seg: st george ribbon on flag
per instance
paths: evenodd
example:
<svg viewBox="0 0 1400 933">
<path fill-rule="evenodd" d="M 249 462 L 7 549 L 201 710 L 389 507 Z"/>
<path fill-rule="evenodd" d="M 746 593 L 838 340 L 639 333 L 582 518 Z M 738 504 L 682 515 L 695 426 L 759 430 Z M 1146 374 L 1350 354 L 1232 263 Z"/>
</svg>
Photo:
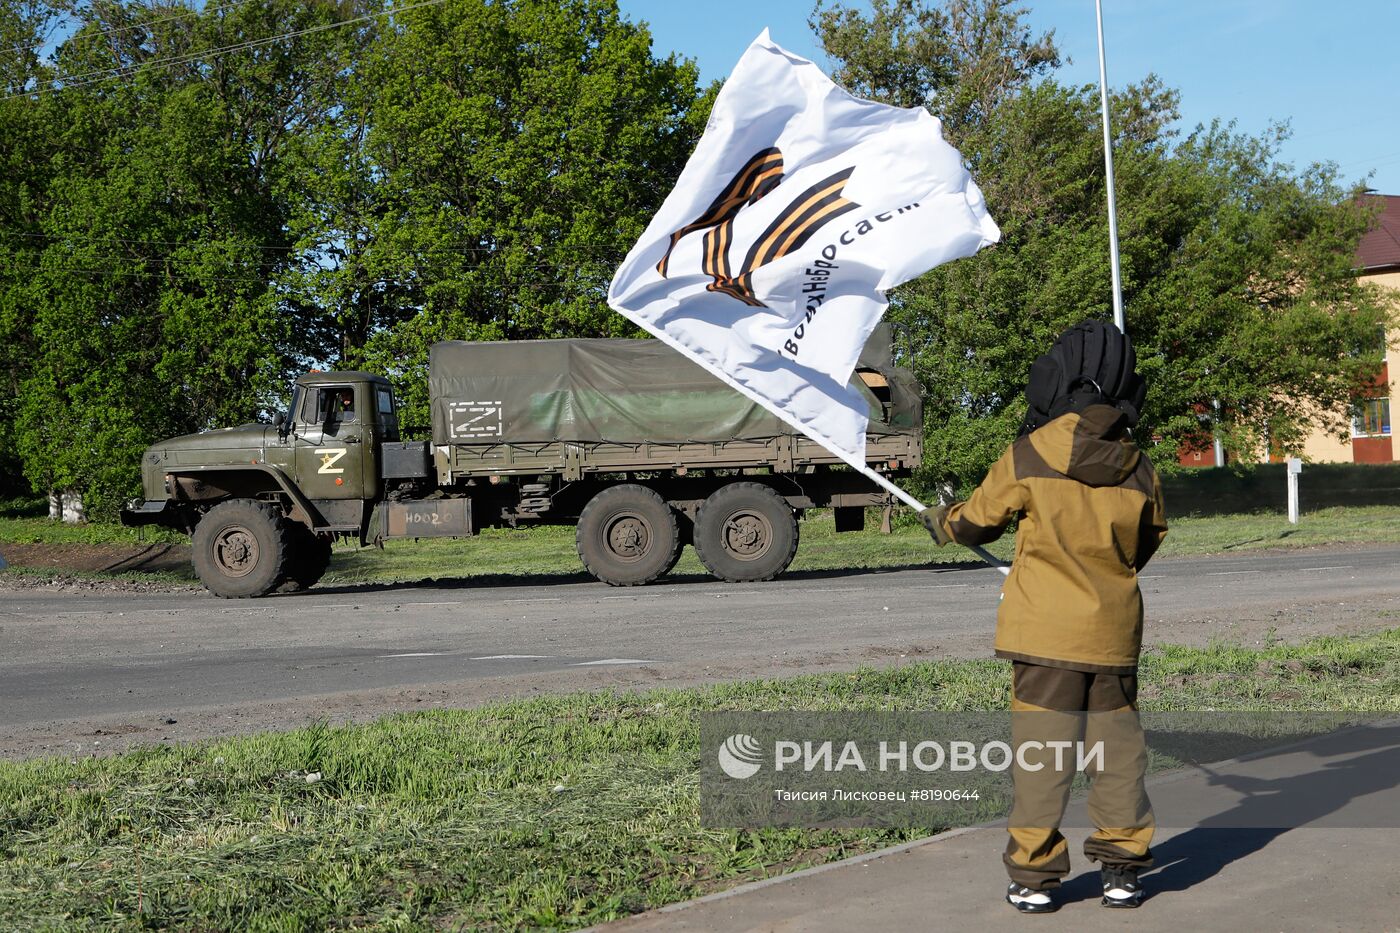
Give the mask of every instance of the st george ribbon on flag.
<svg viewBox="0 0 1400 933">
<path fill-rule="evenodd" d="M 618 311 L 856 467 L 868 472 L 865 455 L 868 403 L 848 384 L 863 346 L 888 306 L 884 292 L 944 262 L 971 255 L 1001 237 L 979 189 L 941 132 L 941 122 L 922 108 L 904 109 L 856 98 L 836 85 L 816 65 L 775 45 L 766 30 L 747 48 L 715 102 L 705 133 L 673 190 L 614 276 L 608 302 Z"/>
</svg>

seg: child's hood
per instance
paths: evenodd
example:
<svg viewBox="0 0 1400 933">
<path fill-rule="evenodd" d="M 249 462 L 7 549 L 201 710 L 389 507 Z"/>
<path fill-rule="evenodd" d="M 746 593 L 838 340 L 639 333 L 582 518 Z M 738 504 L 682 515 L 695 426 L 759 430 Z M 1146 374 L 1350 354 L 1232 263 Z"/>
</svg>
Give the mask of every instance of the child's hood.
<svg viewBox="0 0 1400 933">
<path fill-rule="evenodd" d="M 1035 430 L 1029 436 L 1029 441 L 1040 456 L 1053 469 L 1073 479 L 1094 487 L 1119 485 L 1137 468 L 1141 452 L 1128 433 L 1128 419 L 1122 411 L 1107 405 L 1091 405 L 1081 412 L 1065 414 Z"/>
</svg>

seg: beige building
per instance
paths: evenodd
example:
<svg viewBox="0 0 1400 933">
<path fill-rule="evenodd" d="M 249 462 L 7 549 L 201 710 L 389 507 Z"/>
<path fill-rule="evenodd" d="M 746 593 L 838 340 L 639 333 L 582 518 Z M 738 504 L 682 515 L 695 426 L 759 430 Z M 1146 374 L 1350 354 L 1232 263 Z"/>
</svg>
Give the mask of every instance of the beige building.
<svg viewBox="0 0 1400 933">
<path fill-rule="evenodd" d="M 1331 434 L 1316 432 L 1306 439 L 1300 451 L 1274 452 L 1261 459 L 1278 461 L 1300 453 L 1307 462 L 1388 463 L 1397 460 L 1392 442 L 1391 404 L 1394 385 L 1390 373 L 1400 375 L 1400 333 L 1384 334 L 1385 360 L 1372 392 L 1362 400 L 1361 413 L 1351 426 L 1350 437 L 1341 439 Z M 1377 226 L 1363 237 L 1356 251 L 1357 266 L 1363 279 L 1400 294 L 1400 195 L 1367 195 L 1368 199 L 1380 202 L 1382 211 Z M 1212 467 L 1235 459 L 1233 453 L 1213 447 L 1209 435 L 1204 435 L 1196 445 L 1183 445 L 1178 454 L 1180 465 L 1191 467 Z"/>
<path fill-rule="evenodd" d="M 1374 392 L 1362 401 L 1361 416 L 1353 422 L 1349 440 L 1339 440 L 1334 436 L 1318 433 L 1308 438 L 1302 449 L 1303 458 L 1312 462 L 1347 462 L 1388 463 L 1396 459 L 1392 442 L 1391 407 L 1393 388 L 1391 373 L 1400 373 L 1400 334 L 1386 334 L 1386 361 L 1378 378 Z M 1365 234 L 1358 248 L 1356 258 L 1363 279 L 1400 293 L 1400 195 L 1370 195 L 1383 204 L 1378 227 Z"/>
</svg>

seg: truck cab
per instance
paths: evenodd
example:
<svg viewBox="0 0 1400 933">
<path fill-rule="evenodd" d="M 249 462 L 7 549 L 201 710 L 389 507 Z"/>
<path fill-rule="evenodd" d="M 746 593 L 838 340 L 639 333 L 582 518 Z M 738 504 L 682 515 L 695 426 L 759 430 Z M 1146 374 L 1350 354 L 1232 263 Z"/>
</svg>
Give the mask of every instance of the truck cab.
<svg viewBox="0 0 1400 933">
<path fill-rule="evenodd" d="M 397 405 L 391 384 L 381 376 L 359 371 L 309 372 L 295 382 L 288 411 L 278 414 L 273 424 L 249 424 L 166 439 L 149 447 L 142 457 L 143 499 L 133 501 L 121 512 L 122 523 L 133 526 L 157 524 L 191 533 L 195 571 L 211 590 L 222 596 L 258 596 L 275 589 L 300 589 L 315 583 L 328 565 L 331 540 L 337 535 L 364 536 L 375 503 L 381 494 L 380 459 L 383 444 L 400 439 Z"/>
<path fill-rule="evenodd" d="M 308 373 L 297 380 L 286 419 L 280 427 L 284 444 L 290 448 L 290 473 L 301 492 L 314 502 L 328 525 L 360 524 L 362 510 L 350 507 L 348 503 L 377 500 L 381 493 L 379 462 L 382 443 L 399 441 L 400 435 L 396 403 L 392 387 L 385 378 L 362 372 Z"/>
</svg>

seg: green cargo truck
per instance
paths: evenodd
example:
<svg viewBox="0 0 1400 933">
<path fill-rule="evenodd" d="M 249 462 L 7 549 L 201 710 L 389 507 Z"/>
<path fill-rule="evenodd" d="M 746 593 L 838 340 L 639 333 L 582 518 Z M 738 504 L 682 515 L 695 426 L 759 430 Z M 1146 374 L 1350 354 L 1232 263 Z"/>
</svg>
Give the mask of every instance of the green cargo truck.
<svg viewBox="0 0 1400 933">
<path fill-rule="evenodd" d="M 797 549 L 799 517 L 806 508 L 834 507 L 838 531 L 863 528 L 865 506 L 889 503 L 888 495 L 821 447 L 659 341 L 595 339 L 435 344 L 430 355 L 431 442 L 401 440 L 395 391 L 385 378 L 364 372 L 312 372 L 296 380 L 289 408 L 272 421 L 172 438 L 149 447 L 142 460 L 143 499 L 129 503 L 121 518 L 128 525 L 159 524 L 191 533 L 195 572 L 210 591 L 222 597 L 249 597 L 310 587 L 325 573 L 336 536 L 375 546 L 390 538 L 469 536 L 486 527 L 575 524 L 578 553 L 589 573 L 616 586 L 646 584 L 671 570 L 687 542 L 714 576 L 729 581 L 769 580 L 786 569 Z M 921 404 L 912 376 L 891 362 L 887 332 L 878 330 L 852 379 L 871 407 L 867 457 L 872 466 L 893 476 L 905 475 L 921 461 Z"/>
</svg>

